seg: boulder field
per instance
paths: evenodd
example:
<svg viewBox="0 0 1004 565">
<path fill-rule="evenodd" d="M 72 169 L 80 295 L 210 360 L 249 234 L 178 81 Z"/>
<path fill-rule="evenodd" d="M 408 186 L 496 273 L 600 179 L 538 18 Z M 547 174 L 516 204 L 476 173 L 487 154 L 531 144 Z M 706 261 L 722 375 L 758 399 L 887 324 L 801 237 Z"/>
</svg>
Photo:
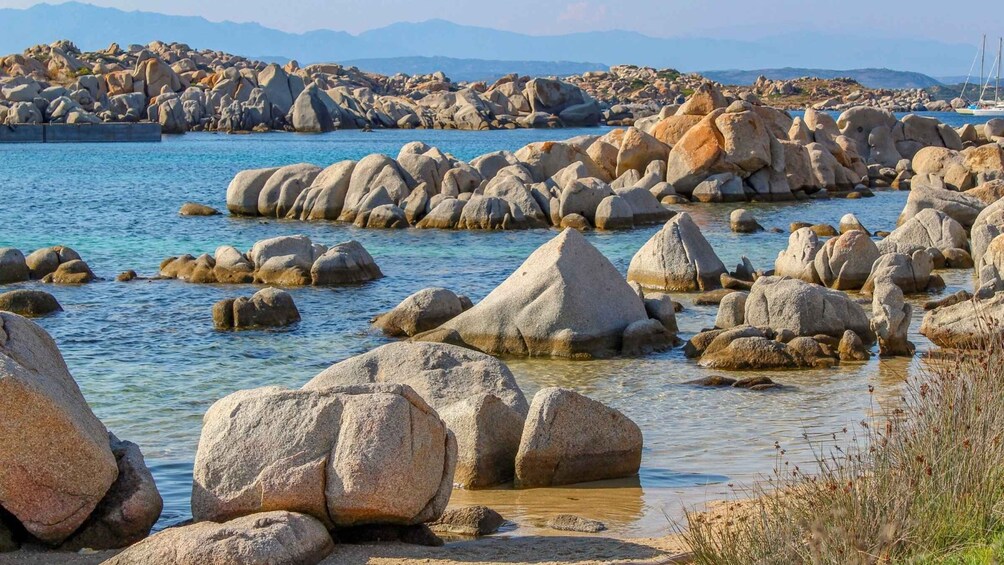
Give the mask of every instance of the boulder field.
<svg viewBox="0 0 1004 565">
<path fill-rule="evenodd" d="M 511 230 L 549 227 L 614 230 L 667 221 L 674 213 L 666 206 L 686 202 L 717 203 L 821 198 L 831 195 L 857 197 L 873 195 L 870 188 L 913 188 L 900 223 L 931 207 L 969 229 L 982 209 L 1004 192 L 1004 174 L 999 174 L 1004 152 L 1001 145 L 978 138 L 962 142 L 960 133 L 930 117 L 910 115 L 900 120 L 887 111 L 866 107 L 848 109 L 836 120 L 828 114 L 810 110 L 797 119 L 754 100 L 728 100 L 718 87 L 706 82 L 682 105 L 658 120 L 561 141 L 534 142 L 514 152 L 498 151 L 464 161 L 418 141 L 404 145 L 396 157 L 373 153 L 357 161 L 341 161 L 325 167 L 307 163 L 240 171 L 227 188 L 227 208 L 233 215 L 350 222 L 359 227 Z M 736 217 L 736 231 L 757 231 L 756 221 Z M 856 274 L 849 271 L 838 283 L 857 285 Z M 837 278 L 833 265 L 822 273 Z"/>
<path fill-rule="evenodd" d="M 271 284 L 281 286 L 301 286 L 308 285 L 323 286 L 361 283 L 381 278 L 383 274 L 371 256 L 358 242 L 350 241 L 329 247 L 314 243 L 305 235 L 275 237 L 257 242 L 246 254 L 231 246 L 220 246 L 213 255 L 205 254 L 196 257 L 185 255 L 167 258 L 160 264 L 160 277 L 194 283 L 257 284 Z M 225 316 L 220 320 L 230 320 Z"/>
<path fill-rule="evenodd" d="M 0 404 L 6 419 L 4 441 L 0 441 L 0 505 L 3 509 L 1 528 L 12 536 L 4 551 L 26 542 L 67 550 L 128 548 L 108 563 L 184 563 L 280 562 L 317 563 L 332 551 L 334 540 L 391 538 L 424 543 L 441 543 L 426 527 L 442 518 L 453 488 L 483 488 L 513 482 L 520 488 L 553 486 L 637 475 L 643 442 L 639 427 L 621 412 L 569 390 L 545 387 L 529 403 L 505 364 L 490 355 L 447 344 L 412 342 L 393 343 L 332 365 L 298 390 L 272 386 L 235 392 L 215 402 L 206 413 L 193 467 L 192 522 L 147 537 L 163 504 L 138 447 L 109 433 L 89 409 L 50 337 L 30 320 L 0 311 Z"/>
<path fill-rule="evenodd" d="M 485 83 L 457 84 L 440 72 L 413 76 L 402 75 L 385 76 L 331 63 L 301 66 L 294 60 L 282 66 L 215 51 L 193 49 L 181 43 L 154 42 L 122 48 L 116 43 L 101 51 L 84 52 L 65 40 L 27 48 L 24 53 L 0 58 L 0 123 L 8 125 L 48 123 L 57 124 L 91 124 L 147 120 L 160 124 L 164 133 L 179 134 L 188 131 L 255 131 L 282 130 L 311 133 L 360 128 L 426 128 L 480 130 L 525 127 L 592 126 L 601 120 L 601 105 L 581 88 L 557 79 L 506 75 L 490 85 Z"/>
</svg>

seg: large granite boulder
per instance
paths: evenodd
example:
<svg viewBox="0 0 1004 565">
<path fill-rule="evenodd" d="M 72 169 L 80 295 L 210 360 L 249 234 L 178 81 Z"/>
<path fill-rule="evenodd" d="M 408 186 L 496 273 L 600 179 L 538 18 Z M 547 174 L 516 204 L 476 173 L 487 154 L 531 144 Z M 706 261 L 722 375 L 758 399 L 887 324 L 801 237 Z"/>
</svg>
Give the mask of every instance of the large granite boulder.
<svg viewBox="0 0 1004 565">
<path fill-rule="evenodd" d="M 951 249 L 965 249 L 967 245 L 967 235 L 964 227 L 949 215 L 941 211 L 930 209 L 924 209 L 898 227 L 889 235 L 877 244 L 882 253 L 888 253 L 895 252 L 911 254 L 918 249 L 936 248 L 943 251 Z"/>
<path fill-rule="evenodd" d="M 516 460 L 516 486 L 524 488 L 555 486 L 637 475 L 641 463 L 642 435 L 637 425 L 620 412 L 570 390 L 555 388 L 543 388 L 534 396 L 523 431 Z"/>
<path fill-rule="evenodd" d="M 155 564 L 188 565 L 277 564 L 313 565 L 319 563 L 333 551 L 335 545 L 324 523 L 308 515 L 283 511 L 270 511 L 236 518 L 222 523 L 200 522 L 164 530 L 136 544 L 105 562 L 105 565 L 142 565 Z"/>
<path fill-rule="evenodd" d="M 926 291 L 930 283 L 934 265 L 932 255 L 925 249 L 918 249 L 909 255 L 902 253 L 886 253 L 880 256 L 874 263 L 868 278 L 861 290 L 867 294 L 871 294 L 879 281 L 885 280 L 897 286 L 905 293 L 912 294 Z"/>
<path fill-rule="evenodd" d="M 26 258 L 20 250 L 10 247 L 4 247 L 0 249 L 0 284 L 4 284 L 25 281 L 29 279 L 30 275 L 30 270 L 26 262 Z"/>
<path fill-rule="evenodd" d="M 535 251 L 515 272 L 478 304 L 434 330 L 418 335 L 415 339 L 427 341 L 442 341 L 470 346 L 488 353 L 526 356 L 597 357 L 614 355 L 621 350 L 623 332 L 631 323 L 648 318 L 641 299 L 612 264 L 577 231 L 566 228 L 562 233 Z"/>
<path fill-rule="evenodd" d="M 312 285 L 319 286 L 362 283 L 382 278 L 383 274 L 373 258 L 359 242 L 353 240 L 332 246 L 315 260 L 310 270 Z"/>
<path fill-rule="evenodd" d="M 374 383 L 396 383 L 409 386 L 436 410 L 456 436 L 458 452 L 454 482 L 466 488 L 483 488 L 511 481 L 514 475 L 514 462 L 528 408 L 526 399 L 506 365 L 492 356 L 453 345 L 416 342 L 402 342 L 382 346 L 368 353 L 353 357 L 331 366 L 306 384 L 304 389 L 317 390 L 333 387 Z"/>
<path fill-rule="evenodd" d="M 801 227 L 790 234 L 787 248 L 779 253 L 775 263 L 775 275 L 783 277 L 791 277 L 811 283 L 819 283 L 820 279 L 815 266 L 815 258 L 822 246 L 818 237 L 811 227 Z"/>
<path fill-rule="evenodd" d="M 409 387 L 402 385 L 368 385 L 305 390 L 287 390 L 275 386 L 236 392 L 218 401 L 207 411 L 195 461 L 192 509 L 195 520 L 222 521 L 270 510 L 284 510 L 309 514 L 329 527 L 368 524 L 412 525 L 434 520 L 443 513 L 451 491 L 456 455 L 456 441 L 437 414 Z"/>
<path fill-rule="evenodd" d="M 904 208 L 897 223 L 902 225 L 910 220 L 926 209 L 932 209 L 941 212 L 950 217 L 967 229 L 972 226 L 978 215 L 986 205 L 979 199 L 964 193 L 918 183 L 916 176 L 911 185 L 911 190 Z"/>
<path fill-rule="evenodd" d="M 985 299 L 977 297 L 950 305 L 937 308 L 925 314 L 919 332 L 940 347 L 963 349 L 979 349 L 987 347 L 989 343 L 1004 337 L 1004 292 L 998 292 Z"/>
<path fill-rule="evenodd" d="M 670 219 L 631 259 L 626 279 L 647 288 L 669 291 L 693 291 L 719 288 L 721 275 L 727 270 L 688 213 L 681 213 Z"/>
<path fill-rule="evenodd" d="M 163 501 L 150 471 L 138 446 L 133 443 L 121 440 L 109 432 L 109 444 L 117 462 L 118 476 L 107 493 L 81 527 L 61 545 L 61 549 L 79 550 L 85 548 L 99 550 L 126 547 L 145 539 L 159 518 L 163 507 Z"/>
<path fill-rule="evenodd" d="M 278 169 L 278 167 L 245 170 L 238 172 L 228 186 L 226 196 L 228 210 L 235 215 L 258 216 L 258 203 L 261 192 L 265 184 Z"/>
<path fill-rule="evenodd" d="M 312 184 L 322 169 L 315 165 L 308 163 L 300 163 L 281 167 L 275 171 L 263 185 L 258 198 L 258 215 L 273 217 L 284 218 L 293 207 L 301 193 Z"/>
<path fill-rule="evenodd" d="M 865 232 L 854 230 L 828 240 L 820 249 L 813 261 L 815 271 L 823 285 L 838 290 L 851 290 L 860 289 L 865 283 L 871 273 L 873 264 L 880 254 L 878 247 Z"/>
<path fill-rule="evenodd" d="M 37 325 L 17 315 L 0 311 L 0 409 L 5 422 L 0 448 L 0 505 L 18 520 L 28 533 L 47 543 L 57 544 L 65 540 L 84 523 L 118 478 L 119 469 L 109 444 L 108 432 L 91 411 L 68 370 L 56 345 L 48 334 Z"/>
<path fill-rule="evenodd" d="M 287 217 L 305 220 L 336 220 L 342 212 L 352 173 L 356 165 L 355 161 L 345 160 L 330 165 L 317 174 L 310 185 L 301 192 L 294 204 L 287 214 Z"/>
<path fill-rule="evenodd" d="M 861 306 L 843 292 L 832 290 L 796 279 L 776 276 L 759 277 L 753 285 L 745 304 L 745 323 L 752 326 L 768 327 L 776 331 L 789 330 L 797 336 L 812 336 L 823 334 L 840 339 L 846 330 L 850 329 L 869 342 L 873 342 L 868 318 Z"/>
</svg>

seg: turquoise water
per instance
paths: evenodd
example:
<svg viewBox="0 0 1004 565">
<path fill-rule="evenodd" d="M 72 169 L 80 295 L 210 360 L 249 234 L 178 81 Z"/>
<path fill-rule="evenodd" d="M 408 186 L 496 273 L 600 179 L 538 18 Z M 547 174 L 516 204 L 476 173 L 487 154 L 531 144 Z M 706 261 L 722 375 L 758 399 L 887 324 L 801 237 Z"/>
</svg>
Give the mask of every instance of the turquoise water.
<svg viewBox="0 0 1004 565">
<path fill-rule="evenodd" d="M 375 152 L 396 155 L 401 144 L 420 139 L 466 160 L 487 151 L 517 148 L 532 140 L 568 138 L 591 130 L 473 132 L 425 131 L 335 132 L 319 136 L 190 134 L 150 144 L 0 146 L 1 246 L 14 246 L 26 251 L 59 243 L 75 248 L 104 281 L 78 287 L 53 287 L 30 282 L 6 287 L 43 287 L 58 297 L 66 312 L 38 320 L 56 339 L 71 370 L 97 415 L 119 436 L 140 444 L 166 501 L 160 528 L 188 518 L 192 464 L 204 411 L 217 399 L 236 390 L 267 385 L 297 387 L 332 363 L 389 341 L 369 328 L 368 320 L 421 288 L 437 285 L 480 299 L 512 272 L 527 255 L 558 232 L 548 230 L 488 233 L 409 230 L 393 231 L 362 230 L 336 223 L 308 223 L 228 217 L 182 218 L 176 210 L 189 199 L 225 209 L 225 187 L 239 169 L 306 161 L 322 165 Z M 605 520 L 613 532 L 629 535 L 664 535 L 683 505 L 728 495 L 730 483 L 744 482 L 773 469 L 776 440 L 799 458 L 802 432 L 825 435 L 862 419 L 877 402 L 895 399 L 904 376 L 917 366 L 904 361 L 870 362 L 831 370 L 770 374 L 792 388 L 773 394 L 697 389 L 680 383 L 708 374 L 675 350 L 647 358 L 581 362 L 512 360 L 509 364 L 529 396 L 540 387 L 556 385 L 573 388 L 622 410 L 639 424 L 646 440 L 640 481 L 616 481 L 604 489 L 553 489 L 454 494 L 458 502 L 489 502 L 507 517 L 525 525 L 557 508 Z M 289 330 L 219 333 L 212 329 L 211 305 L 220 299 L 253 293 L 252 287 L 195 285 L 172 281 L 114 282 L 115 275 L 129 268 L 153 276 L 163 258 L 174 254 L 211 252 L 221 243 L 245 249 L 262 238 L 301 233 L 327 245 L 355 238 L 364 244 L 387 276 L 379 281 L 354 287 L 292 289 L 304 321 Z M 728 231 L 728 216 L 734 205 L 690 205 L 678 207 L 691 213 L 727 265 L 735 265 L 744 253 L 760 268 L 769 268 L 787 241 L 787 226 L 793 220 L 836 223 L 844 213 L 854 212 L 870 230 L 892 229 L 906 195 L 887 191 L 871 199 L 748 205 L 763 225 L 783 228 L 784 233 L 737 235 Z M 636 250 L 659 228 L 655 226 L 633 231 L 587 236 L 623 273 Z M 689 296 L 680 296 L 687 310 L 677 315 L 684 338 L 713 324 L 715 307 L 694 307 Z M 970 285 L 968 273 L 950 273 L 950 289 Z M 922 350 L 929 344 L 915 335 Z"/>
</svg>

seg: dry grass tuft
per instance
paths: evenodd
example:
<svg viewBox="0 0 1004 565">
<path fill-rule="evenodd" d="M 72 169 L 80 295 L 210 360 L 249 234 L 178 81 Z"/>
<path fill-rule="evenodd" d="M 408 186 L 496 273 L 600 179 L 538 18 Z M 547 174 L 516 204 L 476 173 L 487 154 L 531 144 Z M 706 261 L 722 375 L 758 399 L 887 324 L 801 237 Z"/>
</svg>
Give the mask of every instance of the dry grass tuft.
<svg viewBox="0 0 1004 565">
<path fill-rule="evenodd" d="M 907 383 L 902 405 L 854 431 L 846 430 L 814 444 L 815 466 L 805 471 L 789 463 L 779 445 L 776 469 L 767 481 L 742 492 L 754 499 L 729 514 L 727 520 L 708 520 L 706 514 L 688 513 L 685 537 L 698 564 L 783 564 L 984 563 L 1000 561 L 1004 535 L 1004 340 L 995 340 L 971 355 L 939 363 Z"/>
</svg>

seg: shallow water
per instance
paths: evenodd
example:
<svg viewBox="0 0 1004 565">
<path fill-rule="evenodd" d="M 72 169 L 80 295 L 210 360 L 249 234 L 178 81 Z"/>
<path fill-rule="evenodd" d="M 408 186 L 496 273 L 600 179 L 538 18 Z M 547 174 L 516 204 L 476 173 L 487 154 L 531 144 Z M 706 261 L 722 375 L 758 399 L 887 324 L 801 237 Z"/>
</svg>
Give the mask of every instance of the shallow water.
<svg viewBox="0 0 1004 565">
<path fill-rule="evenodd" d="M 532 140 L 565 138 L 595 130 L 478 132 L 426 131 L 335 132 L 319 136 L 190 134 L 150 144 L 0 146 L 1 246 L 14 246 L 26 251 L 61 243 L 75 248 L 104 281 L 79 287 L 56 287 L 31 283 L 4 287 L 43 287 L 57 297 L 66 311 L 37 321 L 55 337 L 72 372 L 98 417 L 116 434 L 141 445 L 166 502 L 159 528 L 189 518 L 191 471 L 203 413 L 217 399 L 236 390 L 267 385 L 299 386 L 332 363 L 389 341 L 368 328 L 368 320 L 420 288 L 442 285 L 480 300 L 538 247 L 557 233 L 549 230 L 498 233 L 362 230 L 336 223 L 305 223 L 228 217 L 182 218 L 176 213 L 182 203 L 190 200 L 225 209 L 225 187 L 237 170 L 302 161 L 324 165 L 377 151 L 395 155 L 403 143 L 419 139 L 466 159 L 494 149 L 515 149 Z M 710 373 L 684 358 L 680 348 L 651 357 L 587 362 L 509 360 L 511 367 L 528 396 L 543 386 L 567 386 L 622 410 L 639 424 L 646 440 L 640 479 L 583 488 L 455 492 L 455 503 L 487 503 L 522 525 L 516 533 L 532 531 L 532 523 L 560 510 L 603 520 L 615 534 L 664 535 L 683 506 L 730 494 L 729 484 L 745 483 L 774 468 L 776 441 L 788 448 L 795 461 L 807 459 L 802 433 L 821 438 L 863 419 L 878 403 L 895 401 L 905 375 L 916 371 L 919 361 L 873 361 L 834 369 L 768 374 L 791 388 L 773 393 L 698 389 L 681 383 Z M 153 276 L 163 258 L 174 254 L 211 252 L 221 243 L 245 249 L 262 238 L 301 233 L 327 245 L 355 238 L 364 244 L 387 276 L 376 282 L 353 287 L 291 289 L 304 321 L 286 331 L 215 332 L 211 324 L 211 304 L 223 298 L 252 294 L 252 287 L 196 285 L 173 281 L 114 282 L 114 275 L 129 268 Z M 689 205 L 678 207 L 691 213 L 728 267 L 745 254 L 760 268 L 770 268 L 778 251 L 786 247 L 788 223 L 796 220 L 836 224 L 843 213 L 854 212 L 870 230 L 891 230 L 907 195 L 888 191 L 869 199 L 747 205 L 765 227 L 782 227 L 785 233 L 731 234 L 727 216 L 736 205 Z M 658 229 L 658 225 L 623 233 L 591 233 L 586 236 L 624 273 L 632 255 Z M 687 309 L 677 315 L 684 339 L 713 324 L 716 307 L 695 307 L 688 295 L 678 296 Z M 948 291 L 971 286 L 969 272 L 947 272 Z M 930 344 L 914 334 L 921 351 Z M 914 333 L 923 312 L 915 312 Z"/>
</svg>

